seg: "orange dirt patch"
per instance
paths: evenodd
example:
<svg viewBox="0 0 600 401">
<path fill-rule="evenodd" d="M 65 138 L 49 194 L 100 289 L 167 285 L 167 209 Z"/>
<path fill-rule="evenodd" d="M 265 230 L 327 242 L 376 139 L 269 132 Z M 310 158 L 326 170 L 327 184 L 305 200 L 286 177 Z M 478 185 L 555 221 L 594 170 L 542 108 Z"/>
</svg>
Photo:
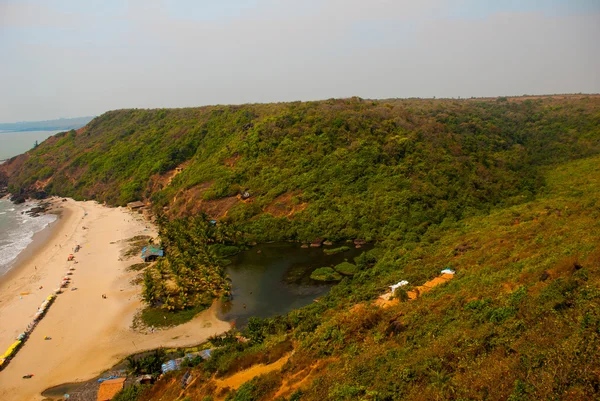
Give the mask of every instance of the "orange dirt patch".
<svg viewBox="0 0 600 401">
<path fill-rule="evenodd" d="M 399 304 L 399 299 L 391 299 L 393 293 L 389 292 L 382 295 L 375 301 L 375 305 L 380 307 L 382 308 L 386 308 Z"/>
<path fill-rule="evenodd" d="M 241 158 L 241 155 L 238 154 L 228 158 L 226 158 L 223 160 L 223 164 L 229 167 L 234 167 L 239 159 Z"/>
<path fill-rule="evenodd" d="M 240 201 L 236 196 L 232 196 L 208 201 L 202 199 L 204 194 L 212 184 L 212 180 L 198 185 L 178 193 L 173 200 L 172 205 L 172 209 L 177 211 L 176 216 L 183 216 L 187 214 L 196 214 L 200 212 L 204 212 L 210 217 L 214 219 L 220 219 L 227 215 L 228 211 Z"/>
<path fill-rule="evenodd" d="M 447 282 L 454 278 L 454 274 L 443 274 L 433 279 L 428 281 L 422 285 L 415 288 L 407 292 L 408 297 L 411 301 L 416 299 L 424 293 L 428 292 L 435 287 L 439 285 Z M 392 295 L 391 291 L 382 295 L 375 301 L 375 305 L 384 308 L 399 304 L 399 299 L 391 299 Z"/>
<path fill-rule="evenodd" d="M 201 202 L 200 206 L 205 213 L 207 213 L 210 217 L 218 219 L 226 216 L 228 212 L 238 201 L 237 197 L 233 196 L 215 200 Z"/>
<path fill-rule="evenodd" d="M 435 287 L 439 285 L 447 282 L 454 278 L 454 274 L 442 274 L 442 275 L 428 281 L 421 286 L 416 287 L 415 289 L 407 292 L 409 299 L 413 300 L 417 298 L 422 294 L 429 291 Z"/>
<path fill-rule="evenodd" d="M 17 171 L 21 170 L 21 169 L 24 164 L 30 157 L 28 153 L 25 153 L 10 159 L 4 163 L 0 165 L 0 171 L 4 171 L 9 177 Z"/>
<path fill-rule="evenodd" d="M 364 303 L 359 303 L 354 305 L 350 308 L 350 312 L 355 313 L 360 313 L 364 312 L 366 307 L 365 307 Z"/>
<path fill-rule="evenodd" d="M 293 200 L 294 196 L 299 196 L 300 193 L 287 192 L 279 196 L 270 204 L 266 207 L 264 211 L 271 214 L 276 217 L 290 217 L 294 215 L 294 214 L 303 210 L 309 205 L 306 203 L 293 204 Z"/>
<path fill-rule="evenodd" d="M 255 377 L 277 370 L 280 370 L 290 357 L 292 353 L 289 353 L 284 356 L 275 362 L 267 365 L 259 364 L 240 372 L 236 373 L 231 376 L 224 379 L 214 379 L 217 388 L 226 388 L 237 389 L 246 382 L 251 380 Z"/>
<path fill-rule="evenodd" d="M 44 189 L 52 180 L 52 177 L 50 177 L 46 179 L 41 181 L 39 180 L 34 183 L 33 186 L 34 189 L 39 191 Z"/>
<path fill-rule="evenodd" d="M 167 186 L 172 182 L 173 178 L 179 174 L 191 163 L 187 161 L 178 166 L 174 169 L 167 172 L 161 175 L 159 174 L 155 174 L 150 177 L 149 187 L 152 192 L 156 192 L 162 189 Z"/>
<path fill-rule="evenodd" d="M 307 385 L 313 377 L 319 365 L 323 363 L 323 361 L 320 361 L 313 364 L 308 368 L 302 370 L 294 374 L 288 378 L 284 378 L 281 386 L 275 394 L 274 393 L 273 399 L 284 396 L 288 396 L 295 391 Z"/>
</svg>

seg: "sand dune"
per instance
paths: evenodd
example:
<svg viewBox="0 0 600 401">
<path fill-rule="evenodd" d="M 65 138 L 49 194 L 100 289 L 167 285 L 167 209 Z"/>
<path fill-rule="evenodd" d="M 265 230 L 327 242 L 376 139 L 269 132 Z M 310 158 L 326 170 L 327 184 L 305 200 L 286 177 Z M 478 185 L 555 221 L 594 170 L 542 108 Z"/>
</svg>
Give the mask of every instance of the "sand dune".
<svg viewBox="0 0 600 401">
<path fill-rule="evenodd" d="M 77 287 L 76 291 L 68 290 L 59 296 L 18 354 L 0 374 L 0 399 L 4 401 L 26 401 L 43 399 L 40 394 L 46 388 L 66 382 L 86 380 L 106 369 L 129 353 L 161 346 L 183 346 L 201 342 L 209 336 L 229 329 L 230 325 L 217 319 L 214 307 L 201 314 L 191 322 L 171 329 L 148 334 L 133 332 L 130 327 L 133 315 L 140 306 L 139 289 L 129 283 L 131 276 L 124 268 L 140 260 L 119 261 L 125 240 L 139 234 L 156 235 L 156 230 L 138 215 L 123 208 L 106 208 L 94 202 L 56 201 L 57 209 L 63 214 L 51 231 L 50 237 L 0 283 L 0 351 L 6 349 L 31 320 L 39 305 L 55 288 L 70 266 L 75 266 L 71 287 Z M 78 243 L 82 249 L 75 255 L 78 263 L 67 262 L 67 256 Z M 34 374 L 33 379 L 21 379 L 25 374 Z M 48 335 L 52 340 L 43 340 Z"/>
</svg>

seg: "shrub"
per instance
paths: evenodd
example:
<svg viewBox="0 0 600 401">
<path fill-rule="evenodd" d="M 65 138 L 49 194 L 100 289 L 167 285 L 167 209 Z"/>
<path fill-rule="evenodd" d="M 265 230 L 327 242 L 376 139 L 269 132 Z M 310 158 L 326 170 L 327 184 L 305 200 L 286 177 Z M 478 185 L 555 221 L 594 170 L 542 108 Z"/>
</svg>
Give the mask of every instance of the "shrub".
<svg viewBox="0 0 600 401">
<path fill-rule="evenodd" d="M 321 267 L 312 272 L 310 278 L 317 281 L 338 281 L 342 279 L 342 276 L 338 273 L 331 267 Z"/>
<path fill-rule="evenodd" d="M 342 262 L 334 267 L 335 271 L 343 275 L 351 275 L 349 276 L 356 274 L 358 270 L 356 266 L 357 265 L 352 264 L 348 262 Z"/>
<path fill-rule="evenodd" d="M 340 246 L 342 247 L 328 249 L 326 248 L 323 249 L 323 252 L 327 255 L 332 255 L 348 251 L 349 249 L 350 251 L 350 247 L 346 246 Z"/>
<path fill-rule="evenodd" d="M 131 386 L 123 389 L 114 396 L 113 401 L 137 401 L 145 389 L 150 386 L 144 385 L 135 384 Z"/>
</svg>

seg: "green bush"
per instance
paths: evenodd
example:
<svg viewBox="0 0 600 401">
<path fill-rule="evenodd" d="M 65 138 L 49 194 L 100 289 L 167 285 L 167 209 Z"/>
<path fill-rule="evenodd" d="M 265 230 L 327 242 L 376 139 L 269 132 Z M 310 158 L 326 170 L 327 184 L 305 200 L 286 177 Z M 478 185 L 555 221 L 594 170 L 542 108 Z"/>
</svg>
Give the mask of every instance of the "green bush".
<svg viewBox="0 0 600 401">
<path fill-rule="evenodd" d="M 335 271 L 343 275 L 350 276 L 351 276 L 357 273 L 358 269 L 357 269 L 356 265 L 352 264 L 348 262 L 342 262 L 334 267 Z"/>
<path fill-rule="evenodd" d="M 151 386 L 135 384 L 130 386 L 123 389 L 116 394 L 112 400 L 115 401 L 137 401 L 144 391 Z"/>
<path fill-rule="evenodd" d="M 327 249 L 329 248 L 324 248 L 323 251 L 326 255 L 332 255 L 345 252 L 351 249 L 347 246 L 340 246 L 342 247 Z"/>
<path fill-rule="evenodd" d="M 342 279 L 342 276 L 338 273 L 331 267 L 322 267 L 318 268 L 311 273 L 310 278 L 317 281 L 338 281 Z"/>
</svg>

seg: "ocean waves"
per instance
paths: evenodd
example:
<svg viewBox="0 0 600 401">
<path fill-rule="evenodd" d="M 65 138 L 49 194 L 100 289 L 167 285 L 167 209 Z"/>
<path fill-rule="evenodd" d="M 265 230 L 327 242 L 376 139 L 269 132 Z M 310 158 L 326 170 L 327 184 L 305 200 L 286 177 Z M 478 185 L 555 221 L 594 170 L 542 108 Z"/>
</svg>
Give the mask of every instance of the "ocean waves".
<svg viewBox="0 0 600 401">
<path fill-rule="evenodd" d="M 37 217 L 32 217 L 25 213 L 37 205 L 31 201 L 24 204 L 15 206 L 7 200 L 0 200 L 0 275 L 4 274 L 11 268 L 19 254 L 33 241 L 33 237 L 36 233 L 41 231 L 51 223 L 56 220 L 57 216 L 50 214 L 44 214 Z"/>
</svg>

